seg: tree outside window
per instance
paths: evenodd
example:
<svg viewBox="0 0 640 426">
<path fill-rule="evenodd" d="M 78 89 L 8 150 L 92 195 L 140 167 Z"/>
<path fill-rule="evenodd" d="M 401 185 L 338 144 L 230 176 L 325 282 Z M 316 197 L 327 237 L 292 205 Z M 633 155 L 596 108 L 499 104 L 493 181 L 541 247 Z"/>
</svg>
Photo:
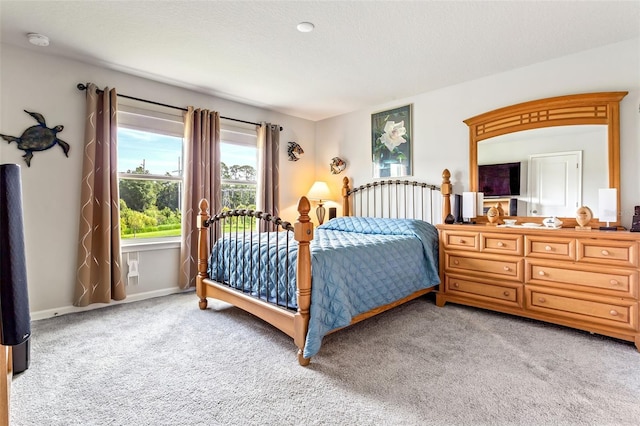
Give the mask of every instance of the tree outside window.
<svg viewBox="0 0 640 426">
<path fill-rule="evenodd" d="M 182 138 L 137 130 L 120 128 L 118 133 L 119 165 L 120 219 L 122 239 L 170 237 L 178 237 L 181 233 L 181 199 L 182 173 L 180 163 L 182 152 Z M 142 155 L 146 158 L 135 158 Z"/>
</svg>

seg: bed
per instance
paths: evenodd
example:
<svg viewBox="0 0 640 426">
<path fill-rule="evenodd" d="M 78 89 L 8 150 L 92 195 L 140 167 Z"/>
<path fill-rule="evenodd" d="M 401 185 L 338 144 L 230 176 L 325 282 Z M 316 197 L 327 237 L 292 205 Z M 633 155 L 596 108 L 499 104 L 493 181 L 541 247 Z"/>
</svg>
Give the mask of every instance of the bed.
<svg viewBox="0 0 640 426">
<path fill-rule="evenodd" d="M 209 216 L 207 199 L 201 200 L 198 218 L 198 272 L 196 287 L 200 310 L 208 307 L 207 297 L 222 300 L 255 315 L 292 337 L 298 349 L 297 355 L 300 365 L 307 365 L 320 348 L 323 336 L 431 292 L 440 282 L 438 270 L 438 233 L 431 223 L 439 223 L 450 214 L 451 174 L 445 169 L 441 185 L 434 185 L 404 180 L 381 180 L 350 189 L 348 177 L 343 179 L 342 198 L 343 215 L 314 228 L 309 215 L 311 204 L 305 196 L 298 201 L 298 220 L 292 224 L 267 213 L 248 210 L 232 210 Z"/>
</svg>

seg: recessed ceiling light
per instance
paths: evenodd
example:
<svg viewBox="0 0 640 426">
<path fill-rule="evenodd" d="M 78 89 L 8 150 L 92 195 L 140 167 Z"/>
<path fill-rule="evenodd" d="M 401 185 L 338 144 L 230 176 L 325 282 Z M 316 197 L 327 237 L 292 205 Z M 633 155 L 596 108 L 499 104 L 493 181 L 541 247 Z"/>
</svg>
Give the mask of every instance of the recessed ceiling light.
<svg viewBox="0 0 640 426">
<path fill-rule="evenodd" d="M 38 46 L 45 47 L 49 45 L 49 38 L 46 36 L 41 34 L 35 33 L 28 33 L 27 36 L 29 42 L 34 45 Z"/>
<path fill-rule="evenodd" d="M 310 22 L 302 22 L 297 25 L 297 27 L 298 31 L 303 32 L 310 32 L 314 30 L 314 24 Z"/>
</svg>

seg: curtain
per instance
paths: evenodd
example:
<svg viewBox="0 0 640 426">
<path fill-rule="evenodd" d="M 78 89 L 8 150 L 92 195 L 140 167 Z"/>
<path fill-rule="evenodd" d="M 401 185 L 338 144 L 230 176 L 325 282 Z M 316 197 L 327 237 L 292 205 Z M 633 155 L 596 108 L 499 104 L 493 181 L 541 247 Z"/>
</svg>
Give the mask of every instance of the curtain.
<svg viewBox="0 0 640 426">
<path fill-rule="evenodd" d="M 201 198 L 208 199 L 210 206 L 210 214 L 215 214 L 221 209 L 220 164 L 220 134 L 219 113 L 207 110 L 196 109 L 189 107 L 185 114 L 184 161 L 184 189 L 182 199 L 182 237 L 180 255 L 180 267 L 179 286 L 184 289 L 195 286 L 195 279 L 197 272 L 197 230 L 195 226 Z"/>
<path fill-rule="evenodd" d="M 116 90 L 107 88 L 99 93 L 96 85 L 89 83 L 86 93 L 85 133 L 84 137 L 83 166 L 81 185 L 81 197 L 78 254 L 77 259 L 77 275 L 73 305 L 78 306 L 86 306 L 93 303 L 108 303 L 112 300 L 123 300 L 127 295 L 122 277 L 120 245 L 119 200 L 117 169 L 117 99 Z"/>
<path fill-rule="evenodd" d="M 267 123 L 262 123 L 257 128 L 257 141 L 259 157 L 258 162 L 258 168 L 257 209 L 266 212 L 270 213 L 275 216 L 279 216 L 279 148 L 280 126 Z"/>
</svg>

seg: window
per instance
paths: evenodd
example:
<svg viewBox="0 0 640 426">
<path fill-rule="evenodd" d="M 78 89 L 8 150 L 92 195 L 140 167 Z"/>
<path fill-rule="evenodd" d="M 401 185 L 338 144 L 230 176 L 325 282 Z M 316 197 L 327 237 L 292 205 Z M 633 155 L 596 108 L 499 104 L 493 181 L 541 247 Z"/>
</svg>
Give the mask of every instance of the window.
<svg viewBox="0 0 640 426">
<path fill-rule="evenodd" d="M 183 178 L 182 167 L 184 125 L 181 111 L 160 107 L 156 110 L 146 109 L 134 104 L 121 104 L 118 108 L 118 173 L 119 181 L 121 238 L 125 240 L 158 238 L 175 239 L 181 235 L 181 194 Z"/>
<path fill-rule="evenodd" d="M 127 105 L 120 102 L 118 116 L 118 174 L 119 180 L 121 237 L 123 241 L 157 239 L 177 239 L 181 232 L 181 194 L 183 182 L 182 164 L 184 123 L 180 111 L 159 107 L 142 105 L 127 101 Z M 221 176 L 222 208 L 226 210 L 256 208 L 257 172 L 257 137 L 255 128 L 221 124 Z"/>
<path fill-rule="evenodd" d="M 221 129 L 221 181 L 222 203 L 223 210 L 244 209 L 256 209 L 257 173 L 258 168 L 257 163 L 258 156 L 257 145 L 257 137 L 255 128 L 245 128 L 222 124 Z"/>
</svg>

